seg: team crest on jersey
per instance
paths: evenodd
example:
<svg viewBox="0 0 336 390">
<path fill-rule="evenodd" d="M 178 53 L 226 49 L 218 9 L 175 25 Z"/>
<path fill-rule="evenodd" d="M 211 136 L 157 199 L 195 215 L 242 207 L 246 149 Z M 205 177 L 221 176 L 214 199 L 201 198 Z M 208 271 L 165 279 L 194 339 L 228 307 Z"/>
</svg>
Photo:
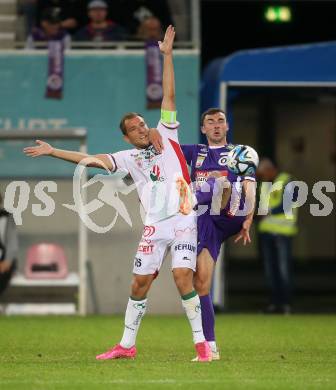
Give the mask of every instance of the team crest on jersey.
<svg viewBox="0 0 336 390">
<path fill-rule="evenodd" d="M 196 168 L 200 168 L 202 165 L 206 157 L 206 155 L 198 154 L 195 166 Z"/>
<path fill-rule="evenodd" d="M 208 151 L 208 147 L 205 145 L 199 145 L 200 148 L 198 152 L 197 157 L 195 164 L 195 168 L 197 169 L 201 167 L 203 164 L 203 163 L 207 156 Z"/>
<path fill-rule="evenodd" d="M 151 170 L 150 175 L 151 180 L 154 182 L 160 181 L 160 182 L 164 181 L 164 178 L 160 176 L 161 174 L 161 173 L 160 169 L 158 165 L 154 165 Z"/>
</svg>

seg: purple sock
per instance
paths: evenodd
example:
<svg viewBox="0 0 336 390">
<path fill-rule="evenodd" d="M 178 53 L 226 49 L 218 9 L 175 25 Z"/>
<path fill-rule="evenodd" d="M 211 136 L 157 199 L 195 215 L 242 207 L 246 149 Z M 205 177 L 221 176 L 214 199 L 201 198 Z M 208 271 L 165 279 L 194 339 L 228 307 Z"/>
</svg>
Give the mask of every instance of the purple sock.
<svg viewBox="0 0 336 390">
<path fill-rule="evenodd" d="M 212 302 L 210 295 L 206 295 L 204 296 L 200 296 L 201 309 L 202 313 L 202 323 L 204 336 L 207 341 L 215 341 L 215 332 L 214 328 L 215 324 L 215 315 Z"/>
</svg>

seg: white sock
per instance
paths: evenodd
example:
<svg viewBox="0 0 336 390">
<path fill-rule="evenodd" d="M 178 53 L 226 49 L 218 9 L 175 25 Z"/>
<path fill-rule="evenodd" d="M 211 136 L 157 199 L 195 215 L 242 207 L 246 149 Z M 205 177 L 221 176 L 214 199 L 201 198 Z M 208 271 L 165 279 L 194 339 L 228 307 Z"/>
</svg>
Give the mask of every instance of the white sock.
<svg viewBox="0 0 336 390">
<path fill-rule="evenodd" d="M 182 305 L 184 308 L 190 324 L 192 329 L 194 343 L 204 342 L 205 338 L 203 332 L 202 324 L 201 309 L 200 300 L 198 295 L 194 291 L 194 295 L 192 293 L 187 295 L 193 295 L 191 298 L 183 299 L 182 297 Z"/>
<path fill-rule="evenodd" d="M 125 315 L 125 322 L 124 332 L 121 340 L 120 345 L 125 348 L 130 348 L 135 345 L 136 338 L 141 321 L 142 318 L 145 314 L 147 306 L 147 298 L 139 301 L 129 298 L 129 299 Z"/>
<path fill-rule="evenodd" d="M 215 341 L 210 341 L 208 342 L 212 352 L 217 352 L 217 346 Z"/>
</svg>

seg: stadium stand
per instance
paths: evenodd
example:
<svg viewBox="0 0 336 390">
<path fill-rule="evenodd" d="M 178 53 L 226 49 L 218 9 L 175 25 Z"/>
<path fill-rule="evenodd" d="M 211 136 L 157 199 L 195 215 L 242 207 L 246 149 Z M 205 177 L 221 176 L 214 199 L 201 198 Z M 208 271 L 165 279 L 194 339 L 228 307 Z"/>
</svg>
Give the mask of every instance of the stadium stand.
<svg viewBox="0 0 336 390">
<path fill-rule="evenodd" d="M 156 1 L 148 0 L 119 0 L 111 1 L 107 0 L 108 12 L 108 18 L 125 31 L 122 35 L 108 34 L 104 39 L 103 45 L 97 41 L 96 45 L 92 45 L 92 39 L 85 40 L 82 33 L 80 41 L 72 42 L 71 48 L 130 48 L 143 46 L 138 32 L 139 28 L 147 18 L 153 17 L 159 20 L 163 29 L 170 23 L 176 25 L 177 39 L 176 47 L 199 47 L 198 27 L 197 17 L 199 13 L 199 3 L 191 0 L 160 0 Z M 69 1 L 59 0 L 0 0 L 0 48 L 27 48 L 26 41 L 32 31 L 33 27 L 41 28 L 41 19 L 47 9 L 51 9 L 56 17 L 60 19 L 62 28 L 73 37 L 89 23 L 87 8 L 91 1 L 85 0 L 73 0 Z M 45 47 L 45 43 L 37 46 Z"/>
<path fill-rule="evenodd" d="M 16 22 L 17 18 L 16 9 L 16 0 L 1 0 L 0 3 L 0 48 L 10 48 L 14 47 L 15 43 L 16 33 Z"/>
</svg>

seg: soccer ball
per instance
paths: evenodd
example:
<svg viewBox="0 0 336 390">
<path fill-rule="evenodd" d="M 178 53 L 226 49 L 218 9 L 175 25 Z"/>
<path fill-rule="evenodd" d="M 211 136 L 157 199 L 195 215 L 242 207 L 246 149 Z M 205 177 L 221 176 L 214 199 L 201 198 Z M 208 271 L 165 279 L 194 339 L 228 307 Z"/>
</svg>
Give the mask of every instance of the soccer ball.
<svg viewBox="0 0 336 390">
<path fill-rule="evenodd" d="M 226 164 L 229 170 L 233 173 L 240 176 L 244 176 L 255 175 L 256 169 L 259 163 L 259 158 L 257 152 L 251 147 L 243 145 L 236 145 L 229 153 L 227 157 L 227 162 Z"/>
</svg>

